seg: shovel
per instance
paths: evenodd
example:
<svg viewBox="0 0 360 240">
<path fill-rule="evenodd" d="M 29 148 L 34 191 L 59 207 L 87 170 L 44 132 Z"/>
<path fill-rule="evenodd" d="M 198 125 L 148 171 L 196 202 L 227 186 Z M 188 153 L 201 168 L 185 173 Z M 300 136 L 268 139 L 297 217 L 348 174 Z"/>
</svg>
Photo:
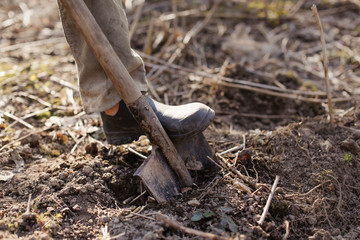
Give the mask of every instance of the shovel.
<svg viewBox="0 0 360 240">
<path fill-rule="evenodd" d="M 98 61 L 120 95 L 130 111 L 143 130 L 146 134 L 153 145 L 153 150 L 151 155 L 137 171 L 136 173 L 143 181 L 152 194 L 158 202 L 164 202 L 181 192 L 181 189 L 192 185 L 193 180 L 187 168 L 183 159 L 166 133 L 154 112 L 116 53 L 89 10 L 83 0 L 61 0 L 63 5 L 83 35 L 88 45 L 96 57 Z M 205 149 L 210 149 L 204 139 Z M 193 153 L 184 153 L 185 158 Z M 176 143 L 180 146 L 186 140 Z M 193 139 L 201 138 L 202 134 L 197 136 Z M 211 150 L 208 156 L 213 156 Z M 198 146 L 199 150 L 203 146 Z M 193 148 L 195 152 L 197 148 Z M 206 159 L 206 156 L 201 158 Z"/>
</svg>

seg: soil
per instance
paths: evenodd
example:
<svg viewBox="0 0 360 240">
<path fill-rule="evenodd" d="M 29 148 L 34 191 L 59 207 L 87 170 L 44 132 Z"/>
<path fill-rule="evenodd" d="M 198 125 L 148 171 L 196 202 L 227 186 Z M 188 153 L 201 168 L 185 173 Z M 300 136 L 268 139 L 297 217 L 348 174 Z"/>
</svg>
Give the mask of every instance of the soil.
<svg viewBox="0 0 360 240">
<path fill-rule="evenodd" d="M 154 89 L 147 94 L 171 105 L 197 101 L 207 104 L 215 110 L 217 116 L 204 133 L 217 158 L 217 163 L 201 171 L 191 171 L 195 184 L 166 203 L 157 203 L 134 173 L 144 160 L 134 152 L 147 156 L 151 154 L 151 144 L 145 135 L 130 144 L 119 146 L 108 145 L 101 127 L 102 123 L 98 114 L 85 115 L 82 111 L 80 98 L 76 85 L 76 68 L 72 56 L 64 38 L 55 3 L 43 0 L 15 1 L 0 2 L 0 83 L 1 87 L 0 108 L 0 239 L 202 239 L 199 235 L 187 232 L 182 228 L 174 228 L 155 217 L 160 213 L 186 227 L 230 239 L 360 239 L 360 111 L 358 107 L 360 83 L 360 5 L 355 1 L 316 1 L 324 28 L 329 57 L 329 76 L 333 103 L 332 125 L 329 118 L 321 60 L 320 34 L 310 8 L 312 1 L 302 1 L 300 6 L 291 1 L 223 1 L 203 27 L 182 50 L 181 54 L 156 78 L 150 80 Z M 132 47 L 158 58 L 154 60 L 143 55 L 148 73 L 164 64 L 182 43 L 182 39 L 198 21 L 202 23 L 214 5 L 214 1 L 178 1 L 177 12 L 185 14 L 178 18 L 177 25 L 172 20 L 154 21 L 152 45 L 151 49 L 145 47 L 151 19 L 158 19 L 162 16 L 171 17 L 172 10 L 171 1 L 145 1 L 142 14 L 132 39 Z M 279 181 L 263 224 L 258 223 L 277 175 Z M 130 26 L 135 22 L 137 5 L 127 9 Z M 279 90 L 271 91 L 271 87 L 282 88 L 288 96 L 281 95 Z M 259 86 L 249 89 L 240 80 Z M 237 146 L 241 146 L 234 151 L 223 152 Z M 270 87 L 268 92 L 264 92 L 264 86 Z M 191 9 L 196 13 L 182 12 Z M 268 3 L 266 12 L 264 3 Z"/>
</svg>

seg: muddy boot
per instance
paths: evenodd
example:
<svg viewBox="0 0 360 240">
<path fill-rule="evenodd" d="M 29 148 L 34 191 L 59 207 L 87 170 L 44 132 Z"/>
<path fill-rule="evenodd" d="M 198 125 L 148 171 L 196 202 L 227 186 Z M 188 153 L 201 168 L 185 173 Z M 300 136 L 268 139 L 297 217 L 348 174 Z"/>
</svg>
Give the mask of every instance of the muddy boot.
<svg viewBox="0 0 360 240">
<path fill-rule="evenodd" d="M 174 140 L 193 136 L 204 131 L 213 119 L 215 115 L 214 111 L 206 105 L 199 103 L 191 103 L 178 106 L 171 106 L 160 103 L 147 97 L 146 98 L 170 138 Z M 118 145 L 129 143 L 139 138 L 139 136 L 144 134 L 139 125 L 133 117 L 122 100 L 119 105 L 119 110 L 114 116 L 110 116 L 101 111 L 101 117 L 103 122 L 103 126 L 107 141 L 109 144 Z"/>
</svg>

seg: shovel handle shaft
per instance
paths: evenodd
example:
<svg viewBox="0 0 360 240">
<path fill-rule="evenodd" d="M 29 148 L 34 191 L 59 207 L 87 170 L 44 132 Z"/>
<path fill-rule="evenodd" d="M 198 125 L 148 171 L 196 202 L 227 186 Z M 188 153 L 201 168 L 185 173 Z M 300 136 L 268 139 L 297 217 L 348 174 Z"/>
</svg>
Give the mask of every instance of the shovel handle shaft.
<svg viewBox="0 0 360 240">
<path fill-rule="evenodd" d="M 70 15 L 80 30 L 89 46 L 93 52 L 98 61 L 120 95 L 134 117 L 150 139 L 154 144 L 158 145 L 161 150 L 167 159 L 170 166 L 176 173 L 182 186 L 192 186 L 192 178 L 184 163 L 173 144 L 166 133 L 156 115 L 142 94 L 139 88 L 135 83 L 108 40 L 85 4 L 82 0 L 61 0 L 63 5 Z"/>
</svg>

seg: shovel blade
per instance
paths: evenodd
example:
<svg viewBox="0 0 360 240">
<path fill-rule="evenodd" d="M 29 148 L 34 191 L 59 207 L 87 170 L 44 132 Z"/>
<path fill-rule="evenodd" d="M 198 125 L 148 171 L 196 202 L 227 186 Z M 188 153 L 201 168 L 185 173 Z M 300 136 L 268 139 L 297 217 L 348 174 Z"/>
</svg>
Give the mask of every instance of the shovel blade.
<svg viewBox="0 0 360 240">
<path fill-rule="evenodd" d="M 185 163 L 187 169 L 197 171 L 202 170 L 209 166 L 213 164 L 208 158 L 209 157 L 212 159 L 216 159 L 212 149 L 204 137 L 203 132 L 196 135 L 188 138 L 176 140 L 173 141 L 174 145 L 178 152 L 181 157 Z"/>
<path fill-rule="evenodd" d="M 175 196 L 181 193 L 181 185 L 172 169 L 168 165 L 166 160 L 161 152 L 157 146 L 153 146 L 153 150 L 151 154 L 137 170 L 134 175 L 139 176 L 145 185 L 157 202 L 161 203 L 166 202 Z"/>
</svg>

